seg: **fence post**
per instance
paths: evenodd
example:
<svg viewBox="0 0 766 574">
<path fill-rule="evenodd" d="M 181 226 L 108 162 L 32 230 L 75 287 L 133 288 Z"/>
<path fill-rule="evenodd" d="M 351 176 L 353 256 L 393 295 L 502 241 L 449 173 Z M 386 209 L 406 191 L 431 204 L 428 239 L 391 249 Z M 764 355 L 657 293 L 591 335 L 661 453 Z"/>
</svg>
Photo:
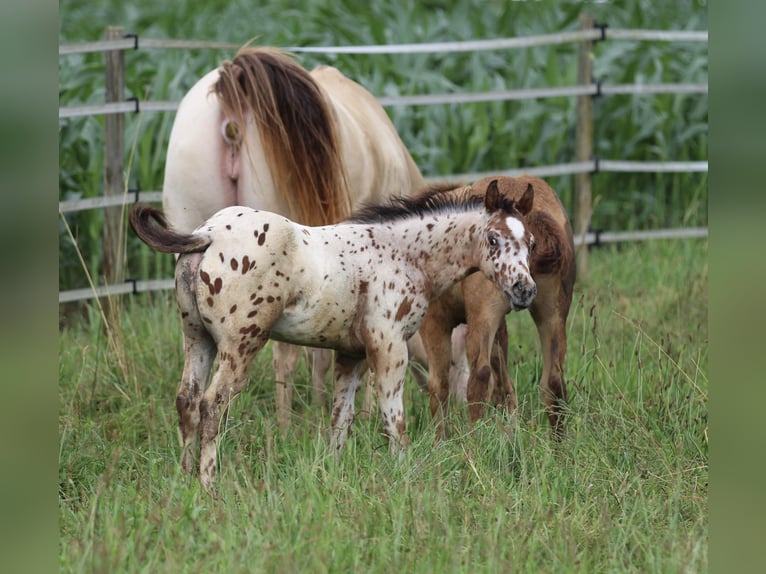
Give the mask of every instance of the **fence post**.
<svg viewBox="0 0 766 574">
<path fill-rule="evenodd" d="M 576 237 L 581 237 L 583 241 L 576 249 L 576 261 L 578 278 L 587 279 L 588 271 L 588 247 L 584 240 L 590 225 L 592 209 L 591 200 L 592 190 L 591 173 L 577 173 L 574 180 L 574 188 L 576 207 L 574 232 Z M 593 122 L 592 95 L 582 95 L 577 97 L 576 140 L 575 158 L 577 162 L 589 161 L 593 155 Z M 593 82 L 593 40 L 584 40 L 579 44 L 578 63 L 578 85 L 585 85 Z M 594 21 L 592 16 L 581 12 L 579 19 L 581 30 L 588 30 L 593 28 Z"/>
<path fill-rule="evenodd" d="M 105 115 L 105 147 L 104 192 L 106 196 L 124 194 L 125 121 L 123 113 Z M 122 282 L 124 274 L 122 256 L 122 234 L 121 223 L 122 207 L 108 207 L 104 209 L 103 252 L 102 257 L 104 278 L 107 285 Z M 105 99 L 106 103 L 123 101 L 125 84 L 124 77 L 124 50 L 109 50 L 105 53 Z M 124 27 L 108 27 L 105 32 L 105 40 L 120 39 L 124 38 Z"/>
</svg>

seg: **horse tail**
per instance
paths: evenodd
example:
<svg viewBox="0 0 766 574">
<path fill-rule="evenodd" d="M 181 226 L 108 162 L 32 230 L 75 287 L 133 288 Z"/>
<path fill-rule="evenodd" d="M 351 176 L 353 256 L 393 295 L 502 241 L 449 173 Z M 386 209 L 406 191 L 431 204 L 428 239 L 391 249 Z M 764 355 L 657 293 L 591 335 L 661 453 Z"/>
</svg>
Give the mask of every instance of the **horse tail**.
<svg viewBox="0 0 766 574">
<path fill-rule="evenodd" d="M 171 229 L 162 211 L 156 208 L 142 204 L 136 204 L 130 212 L 129 221 L 132 228 L 138 237 L 145 243 L 159 252 L 172 253 L 191 253 L 205 251 L 213 240 L 204 235 L 179 233 Z"/>
<path fill-rule="evenodd" d="M 340 139 L 331 108 L 319 86 L 308 72 L 285 53 L 276 48 L 241 48 L 232 61 L 224 62 L 219 71 L 219 78 L 210 90 L 216 93 L 225 116 L 234 121 L 226 126 L 226 134 L 236 141 L 244 140 L 244 130 L 250 115 L 259 128 L 265 158 L 276 187 L 285 194 L 290 218 L 307 225 L 324 225 L 342 220 L 350 213 L 351 205 L 345 166 L 342 158 Z"/>
</svg>

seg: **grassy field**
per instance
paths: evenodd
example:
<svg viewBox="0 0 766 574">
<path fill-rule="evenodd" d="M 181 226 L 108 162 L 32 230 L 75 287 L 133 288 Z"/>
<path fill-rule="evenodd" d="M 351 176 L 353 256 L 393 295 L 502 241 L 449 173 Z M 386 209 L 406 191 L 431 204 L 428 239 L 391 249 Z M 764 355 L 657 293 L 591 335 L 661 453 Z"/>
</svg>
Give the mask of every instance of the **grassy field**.
<svg viewBox="0 0 766 574">
<path fill-rule="evenodd" d="M 698 572 L 707 570 L 708 403 L 707 240 L 644 243 L 592 251 L 590 278 L 577 284 L 570 320 L 566 373 L 571 396 L 567 433 L 560 446 L 552 442 L 536 391 L 542 361 L 529 314 L 508 316 L 511 370 L 519 392 L 520 416 L 511 434 L 504 414 L 495 411 L 471 428 L 458 411 L 454 416 L 455 431 L 449 440 L 435 444 L 425 396 L 411 383 L 405 396 L 412 446 L 401 459 L 389 456 L 378 416 L 359 420 L 338 465 L 326 445 L 327 415 L 306 403 L 308 378 L 302 369 L 292 428 L 284 436 L 277 430 L 269 351 L 261 354 L 253 368 L 250 386 L 233 406 L 222 433 L 218 501 L 207 496 L 195 480 L 180 474 L 173 393 L 182 368 L 179 321 L 169 292 L 125 299 L 118 321 L 105 325 L 97 311 L 61 331 L 59 374 L 59 472 L 60 566 L 62 572 L 257 572 L 341 571 L 389 572 Z"/>
</svg>

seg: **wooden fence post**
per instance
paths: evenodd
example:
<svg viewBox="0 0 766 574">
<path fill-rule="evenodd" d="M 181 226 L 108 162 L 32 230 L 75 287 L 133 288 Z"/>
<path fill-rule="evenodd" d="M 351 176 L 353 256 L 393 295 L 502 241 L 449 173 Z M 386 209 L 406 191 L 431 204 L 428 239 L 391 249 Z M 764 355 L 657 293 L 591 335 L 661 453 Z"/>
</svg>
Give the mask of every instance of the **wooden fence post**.
<svg viewBox="0 0 766 574">
<path fill-rule="evenodd" d="M 105 139 L 104 194 L 108 196 L 120 195 L 124 193 L 125 121 L 123 113 L 115 113 L 105 115 Z M 121 283 L 124 277 L 122 243 L 123 239 L 121 220 L 122 209 L 118 207 L 108 207 L 104 209 L 103 252 L 102 258 L 104 278 L 107 284 Z M 123 101 L 125 85 L 124 76 L 124 50 L 110 50 L 105 52 L 105 99 L 107 103 Z M 124 27 L 107 27 L 105 34 L 105 40 L 120 39 L 124 38 Z"/>
<path fill-rule="evenodd" d="M 590 225 L 592 209 L 591 200 L 592 190 L 591 173 L 579 173 L 575 174 L 574 185 L 575 201 L 576 205 L 574 233 L 584 241 L 576 248 L 576 261 L 578 278 L 586 279 L 588 274 L 588 246 L 584 242 L 587 233 Z M 576 142 L 575 158 L 577 162 L 589 161 L 593 155 L 593 124 L 592 95 L 582 95 L 577 97 Z M 579 45 L 578 68 L 578 85 L 585 85 L 593 82 L 593 40 L 583 40 Z M 593 16 L 581 12 L 579 19 L 581 31 L 593 29 Z"/>
</svg>

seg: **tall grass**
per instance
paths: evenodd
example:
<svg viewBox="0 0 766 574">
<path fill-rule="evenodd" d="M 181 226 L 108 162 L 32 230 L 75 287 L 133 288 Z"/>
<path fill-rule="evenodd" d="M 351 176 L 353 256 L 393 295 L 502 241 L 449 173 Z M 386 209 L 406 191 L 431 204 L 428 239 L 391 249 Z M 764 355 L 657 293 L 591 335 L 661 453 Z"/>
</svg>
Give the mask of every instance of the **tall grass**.
<svg viewBox="0 0 766 574">
<path fill-rule="evenodd" d="M 567 432 L 560 446 L 552 442 L 537 392 L 542 360 L 532 321 L 526 313 L 509 315 L 510 365 L 520 400 L 517 426 L 495 411 L 471 428 L 459 409 L 453 414 L 454 432 L 448 441 L 436 442 L 426 398 L 411 381 L 405 396 L 412 446 L 402 458 L 390 457 L 378 415 L 359 421 L 337 465 L 325 439 L 329 417 L 305 402 L 309 394 L 307 372 L 300 370 L 293 425 L 283 436 L 277 428 L 269 351 L 257 357 L 249 386 L 230 411 L 221 435 L 219 500 L 209 498 L 194 479 L 181 475 L 173 395 L 182 368 L 180 332 L 173 299 L 166 293 L 128 299 L 119 329 L 132 335 L 123 340 L 132 378 L 126 379 L 96 317 L 61 332 L 59 448 L 60 567 L 65 572 L 331 571 L 560 572 L 694 572 L 707 570 L 707 498 L 708 476 L 707 411 L 707 241 L 657 242 L 593 251 L 590 279 L 577 285 L 570 319 L 566 376 L 571 389 Z"/>
<path fill-rule="evenodd" d="M 280 46 L 420 42 L 520 36 L 576 29 L 579 11 L 587 10 L 612 28 L 684 29 L 707 29 L 706 8 L 693 0 L 673 3 L 635 2 L 627 6 L 604 4 L 517 2 L 487 3 L 401 0 L 362 5 L 350 0 L 263 3 L 179 1 L 170 12 L 164 5 L 143 1 L 127 3 L 66 0 L 60 4 L 60 43 L 91 41 L 101 38 L 106 25 L 120 25 L 142 37 L 218 40 L 243 44 L 256 37 L 256 43 Z M 556 98 L 531 101 L 387 108 L 395 126 L 423 173 L 429 176 L 504 169 L 572 161 L 574 154 L 575 98 Z M 377 95 L 465 92 L 576 84 L 576 44 L 528 49 L 453 54 L 353 55 L 299 55 L 299 61 L 309 69 L 318 63 L 332 64 Z M 705 160 L 707 153 L 707 96 L 611 96 L 596 99 L 595 152 L 602 158 L 636 160 Z M 609 230 L 707 224 L 707 176 L 698 174 L 601 174 L 594 179 L 594 227 Z M 608 84 L 708 81 L 706 45 L 610 41 L 596 45 L 595 76 Z M 214 50 L 143 50 L 126 52 L 126 95 L 155 100 L 178 100 L 204 74 L 233 53 Z M 60 199 L 102 195 L 103 149 L 103 117 L 61 120 L 60 125 Z M 138 119 L 128 115 L 126 140 L 136 143 L 136 159 L 126 175 L 126 187 L 161 190 L 166 146 L 173 114 L 145 113 Z M 60 57 L 60 104 L 67 105 L 103 102 L 103 56 L 93 54 Z M 101 275 L 101 210 L 66 216 L 94 277 Z M 128 274 L 138 277 L 167 277 L 171 273 L 168 258 L 157 258 L 133 237 L 129 244 Z M 59 245 L 61 289 L 86 286 L 73 248 L 62 228 Z M 573 209 L 572 176 L 550 178 L 571 214 Z"/>
</svg>

